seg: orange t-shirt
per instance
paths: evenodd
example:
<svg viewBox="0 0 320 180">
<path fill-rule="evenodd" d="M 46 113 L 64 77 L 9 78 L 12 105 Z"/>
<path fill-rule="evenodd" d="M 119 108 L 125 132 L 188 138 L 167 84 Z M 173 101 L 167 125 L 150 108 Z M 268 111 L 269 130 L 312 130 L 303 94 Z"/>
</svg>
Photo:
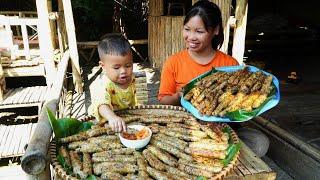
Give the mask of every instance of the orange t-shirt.
<svg viewBox="0 0 320 180">
<path fill-rule="evenodd" d="M 196 77 L 210 70 L 214 67 L 229 66 L 233 66 L 238 65 L 238 62 L 232 57 L 222 52 L 217 50 L 216 54 L 210 63 L 203 65 L 199 64 L 192 59 L 189 54 L 187 49 L 179 52 L 169 57 L 165 62 L 162 71 L 161 76 L 160 87 L 158 97 L 159 101 L 163 96 L 172 95 L 178 91 L 183 87 L 191 80 Z"/>
</svg>

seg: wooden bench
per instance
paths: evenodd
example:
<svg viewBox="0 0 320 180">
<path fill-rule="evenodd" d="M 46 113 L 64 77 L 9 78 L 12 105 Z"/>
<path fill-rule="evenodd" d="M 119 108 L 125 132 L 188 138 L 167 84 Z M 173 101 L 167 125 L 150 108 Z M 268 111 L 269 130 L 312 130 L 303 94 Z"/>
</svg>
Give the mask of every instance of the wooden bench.
<svg viewBox="0 0 320 180">
<path fill-rule="evenodd" d="M 271 180 L 276 179 L 276 173 L 262 160 L 247 146 L 241 141 L 241 145 L 239 162 L 233 170 L 225 179 L 231 180 L 232 179 L 248 179 L 257 180 L 255 179 Z"/>
</svg>

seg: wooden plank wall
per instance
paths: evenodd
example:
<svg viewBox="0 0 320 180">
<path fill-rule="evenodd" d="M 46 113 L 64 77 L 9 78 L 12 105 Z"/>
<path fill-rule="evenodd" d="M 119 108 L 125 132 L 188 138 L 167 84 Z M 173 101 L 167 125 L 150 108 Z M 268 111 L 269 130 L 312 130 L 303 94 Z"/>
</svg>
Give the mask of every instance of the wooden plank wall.
<svg viewBox="0 0 320 180">
<path fill-rule="evenodd" d="M 182 32 L 184 16 L 163 16 L 163 1 L 152 0 L 149 7 L 150 9 L 150 13 L 148 19 L 148 47 L 149 59 L 153 67 L 161 70 L 163 64 L 166 59 L 171 55 L 185 48 L 185 45 L 182 36 Z M 231 12 L 231 0 L 210 0 L 215 3 L 220 7 L 222 14 L 222 18 L 224 29 L 225 40 L 220 50 L 224 52 L 228 52 L 229 34 L 229 28 L 228 23 Z M 192 0 L 194 4 L 197 0 Z"/>
<path fill-rule="evenodd" d="M 149 0 L 149 15 L 152 16 L 159 16 L 163 15 L 164 11 L 163 5 L 164 6 L 163 0 Z"/>
<path fill-rule="evenodd" d="M 158 69 L 161 69 L 164 62 L 169 56 L 185 48 L 184 42 L 182 36 L 182 32 L 184 16 L 149 16 L 148 23 L 148 48 L 149 58 L 153 66 Z"/>
</svg>

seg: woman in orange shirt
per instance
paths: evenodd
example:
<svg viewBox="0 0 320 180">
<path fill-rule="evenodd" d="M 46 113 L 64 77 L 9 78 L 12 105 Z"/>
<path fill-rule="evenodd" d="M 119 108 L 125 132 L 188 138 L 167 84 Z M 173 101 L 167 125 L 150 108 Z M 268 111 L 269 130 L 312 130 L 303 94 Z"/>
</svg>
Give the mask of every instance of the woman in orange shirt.
<svg viewBox="0 0 320 180">
<path fill-rule="evenodd" d="M 196 2 L 186 16 L 184 22 L 183 33 L 183 37 L 186 44 L 186 49 L 179 52 L 169 57 L 164 64 L 162 71 L 158 98 L 161 104 L 180 105 L 181 89 L 192 79 L 210 70 L 214 67 L 239 65 L 239 63 L 232 57 L 218 50 L 218 49 L 222 44 L 224 39 L 221 14 L 219 7 L 214 3 L 204 0 Z M 264 134 L 257 130 L 249 128 L 239 128 L 237 131 L 239 137 L 260 157 L 266 154 L 269 146 L 269 140 Z"/>
<path fill-rule="evenodd" d="M 183 33 L 183 37 L 186 44 L 186 49 L 179 52 L 169 57 L 164 64 L 161 75 L 161 80 L 158 98 L 161 104 L 180 105 L 181 89 L 192 79 L 210 70 L 214 67 L 238 65 L 238 62 L 232 57 L 218 50 L 218 49 L 222 44 L 224 39 L 221 13 L 219 7 L 214 3 L 207 1 L 198 1 L 187 14 L 184 21 Z"/>
</svg>

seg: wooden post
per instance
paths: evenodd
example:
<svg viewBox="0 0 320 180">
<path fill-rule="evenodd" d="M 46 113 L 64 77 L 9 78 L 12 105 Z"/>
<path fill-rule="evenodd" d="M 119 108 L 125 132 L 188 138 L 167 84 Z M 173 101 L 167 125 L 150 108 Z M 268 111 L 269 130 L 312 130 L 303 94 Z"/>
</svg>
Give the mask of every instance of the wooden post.
<svg viewBox="0 0 320 180">
<path fill-rule="evenodd" d="M 6 87 L 5 77 L 1 62 L 1 49 L 0 52 L 0 101 L 4 100 L 3 99 L 3 97 Z"/>
<path fill-rule="evenodd" d="M 46 71 L 46 75 L 47 85 L 50 85 L 49 86 L 53 83 L 55 74 L 56 72 L 54 61 L 54 51 L 51 40 L 51 34 L 50 27 L 48 10 L 47 1 L 45 0 L 36 0 L 39 24 L 38 22 L 39 45 L 40 47 L 40 54 L 44 61 Z"/>
<path fill-rule="evenodd" d="M 82 93 L 83 91 L 81 73 L 80 69 L 79 60 L 77 46 L 75 31 L 72 8 L 70 0 L 62 0 L 64 11 L 65 18 L 65 22 L 67 33 L 69 46 L 70 52 L 71 61 L 72 67 L 73 78 L 75 86 L 75 90 L 79 93 Z"/>
<path fill-rule="evenodd" d="M 55 23 L 54 20 L 49 19 L 51 20 L 49 20 L 50 26 L 51 38 L 51 42 L 54 49 L 58 48 L 57 47 L 56 43 L 57 33 L 57 28 Z M 49 15 L 52 11 L 52 0 L 47 0 L 48 11 Z"/>
<path fill-rule="evenodd" d="M 27 174 L 32 175 L 39 178 L 39 176 L 44 177 L 50 177 L 50 174 L 44 175 L 45 169 L 49 167 L 47 165 L 49 158 L 47 158 L 47 153 L 50 140 L 52 133 L 51 125 L 50 125 L 47 114 L 47 108 L 51 110 L 55 114 L 56 114 L 59 101 L 60 100 L 63 87 L 63 81 L 64 81 L 70 56 L 69 55 L 69 51 L 66 51 L 58 67 L 58 72 L 56 76 L 56 80 L 50 90 L 50 94 L 46 97 L 46 101 L 43 107 L 35 130 L 30 142 L 29 143 L 25 153 L 21 160 L 21 167 Z"/>
<path fill-rule="evenodd" d="M 239 63 L 241 66 L 243 63 L 243 58 L 245 47 L 246 28 L 247 22 L 248 4 L 248 0 L 237 0 L 236 10 L 235 14 L 236 22 L 236 26 L 234 30 L 234 34 L 232 51 L 232 55 Z"/>
</svg>

